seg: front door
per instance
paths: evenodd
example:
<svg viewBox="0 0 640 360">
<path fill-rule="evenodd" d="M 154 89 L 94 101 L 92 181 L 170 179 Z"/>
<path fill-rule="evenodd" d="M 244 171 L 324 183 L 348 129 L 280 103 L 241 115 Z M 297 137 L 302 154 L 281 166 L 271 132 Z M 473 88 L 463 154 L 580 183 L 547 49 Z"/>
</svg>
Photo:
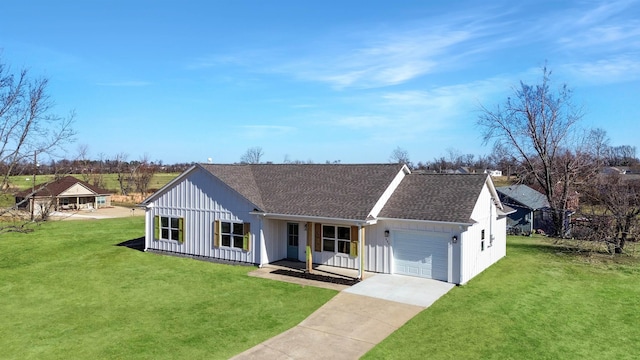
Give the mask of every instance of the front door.
<svg viewBox="0 0 640 360">
<path fill-rule="evenodd" d="M 299 224 L 295 223 L 287 223 L 287 258 L 292 259 L 298 260 L 298 252 L 299 230 Z"/>
</svg>

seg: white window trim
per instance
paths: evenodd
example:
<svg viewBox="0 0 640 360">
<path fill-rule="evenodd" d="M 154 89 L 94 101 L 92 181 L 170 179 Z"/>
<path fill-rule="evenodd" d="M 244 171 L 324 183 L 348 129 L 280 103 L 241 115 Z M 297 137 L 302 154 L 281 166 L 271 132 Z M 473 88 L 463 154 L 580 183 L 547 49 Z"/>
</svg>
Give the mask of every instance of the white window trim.
<svg viewBox="0 0 640 360">
<path fill-rule="evenodd" d="M 175 219 L 179 221 L 182 217 L 171 216 L 167 215 L 157 215 L 161 218 L 159 220 L 160 222 L 159 227 L 158 238 L 157 240 L 166 242 L 179 243 L 179 235 L 178 233 L 178 238 L 176 239 L 171 238 L 172 230 L 177 230 L 179 234 L 180 230 L 179 225 L 175 228 L 174 229 L 171 225 L 171 219 Z M 169 238 L 163 238 L 162 235 L 163 229 L 167 229 L 168 230 Z M 162 224 L 162 220 L 163 218 L 167 218 L 168 226 L 163 228 Z"/>
<path fill-rule="evenodd" d="M 243 246 L 244 226 L 244 222 L 224 220 L 220 220 L 220 242 L 219 247 L 221 248 L 239 251 L 243 251 Z M 240 237 L 240 247 L 231 246 L 223 245 L 223 238 L 226 234 L 230 236 L 230 244 L 235 244 L 234 237 Z M 227 223 L 231 224 L 231 233 L 226 233 L 222 231 L 223 225 L 223 224 Z M 242 233 L 238 235 L 233 233 L 233 227 L 237 224 L 241 225 Z"/>
<path fill-rule="evenodd" d="M 327 224 L 322 224 L 322 253 L 331 253 L 340 256 L 350 257 L 351 235 L 351 226 L 346 226 Z M 348 229 L 347 233 L 350 239 L 342 239 L 338 238 L 338 228 L 343 228 Z M 334 228 L 335 237 L 333 238 L 326 237 L 324 229 L 325 226 L 332 227 Z M 325 240 L 329 240 L 334 241 L 334 251 L 325 250 L 324 247 Z M 338 251 L 339 247 L 339 242 L 347 242 L 347 253 Z"/>
</svg>

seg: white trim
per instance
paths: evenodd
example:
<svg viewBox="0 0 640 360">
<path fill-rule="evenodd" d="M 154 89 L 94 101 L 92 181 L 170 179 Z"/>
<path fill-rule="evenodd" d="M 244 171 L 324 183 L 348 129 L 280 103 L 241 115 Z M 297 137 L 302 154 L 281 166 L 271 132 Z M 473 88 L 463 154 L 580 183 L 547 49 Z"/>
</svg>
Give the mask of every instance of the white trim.
<svg viewBox="0 0 640 360">
<path fill-rule="evenodd" d="M 452 225 L 469 226 L 473 226 L 476 222 L 472 219 L 469 220 L 473 221 L 469 223 L 453 222 L 442 221 L 426 220 L 411 219 L 391 218 L 381 217 L 376 220 L 389 221 L 398 221 L 415 222 L 424 223 L 445 224 Z"/>
<path fill-rule="evenodd" d="M 198 164 L 195 164 L 189 168 L 162 187 L 145 199 L 139 204 L 135 205 L 138 207 L 145 208 L 148 206 L 166 191 L 170 189 L 176 183 L 180 181 L 193 171 L 194 169 L 198 167 Z"/>
<path fill-rule="evenodd" d="M 373 218 L 377 217 L 380 212 L 386 204 L 402 181 L 407 174 L 410 174 L 410 171 L 406 165 L 403 165 L 402 167 L 380 197 L 376 202 L 370 212 L 367 218 Z"/>
<path fill-rule="evenodd" d="M 302 215 L 276 214 L 278 213 L 251 212 L 249 214 L 253 215 L 257 215 L 266 218 L 276 220 L 288 220 L 293 221 L 312 222 L 327 223 L 339 225 L 371 225 L 376 224 L 377 220 L 375 222 L 359 220 L 348 219 L 338 218 L 322 217 Z"/>
</svg>

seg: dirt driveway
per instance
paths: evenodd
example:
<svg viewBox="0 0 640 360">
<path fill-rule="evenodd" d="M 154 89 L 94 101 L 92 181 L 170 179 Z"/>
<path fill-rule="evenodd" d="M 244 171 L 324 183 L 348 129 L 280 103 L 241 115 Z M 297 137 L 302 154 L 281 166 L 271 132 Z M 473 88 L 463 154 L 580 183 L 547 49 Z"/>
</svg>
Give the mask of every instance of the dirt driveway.
<svg viewBox="0 0 640 360">
<path fill-rule="evenodd" d="M 57 211 L 52 213 L 51 216 L 56 219 L 69 220 L 94 219 L 117 218 L 135 216 L 144 216 L 144 210 L 139 208 L 130 208 L 118 206 L 109 207 L 91 210 L 63 211 Z"/>
</svg>

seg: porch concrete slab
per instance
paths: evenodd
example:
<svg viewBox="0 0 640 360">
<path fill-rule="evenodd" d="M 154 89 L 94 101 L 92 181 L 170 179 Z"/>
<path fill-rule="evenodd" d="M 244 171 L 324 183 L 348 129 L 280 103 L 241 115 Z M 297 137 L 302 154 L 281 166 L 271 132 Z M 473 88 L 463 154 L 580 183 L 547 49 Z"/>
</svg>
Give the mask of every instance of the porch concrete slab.
<svg viewBox="0 0 640 360">
<path fill-rule="evenodd" d="M 360 295 L 418 306 L 425 307 L 429 306 L 442 296 L 452 289 L 455 285 L 441 281 L 430 279 L 399 275 L 381 274 L 376 274 L 370 276 L 363 281 L 344 290 L 343 292 Z"/>
<path fill-rule="evenodd" d="M 348 293 L 342 291 L 297 326 L 258 345 L 234 357 L 239 360 L 250 359 L 357 359 L 419 312 L 423 310 L 423 307 L 411 305 Z"/>
<path fill-rule="evenodd" d="M 349 286 L 330 282 L 326 282 L 308 279 L 301 277 L 282 275 L 275 273 L 274 271 L 283 268 L 276 266 L 268 265 L 257 269 L 248 273 L 249 276 L 297 284 L 301 286 L 311 286 L 324 288 L 339 291 L 349 288 Z"/>
</svg>

